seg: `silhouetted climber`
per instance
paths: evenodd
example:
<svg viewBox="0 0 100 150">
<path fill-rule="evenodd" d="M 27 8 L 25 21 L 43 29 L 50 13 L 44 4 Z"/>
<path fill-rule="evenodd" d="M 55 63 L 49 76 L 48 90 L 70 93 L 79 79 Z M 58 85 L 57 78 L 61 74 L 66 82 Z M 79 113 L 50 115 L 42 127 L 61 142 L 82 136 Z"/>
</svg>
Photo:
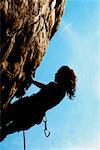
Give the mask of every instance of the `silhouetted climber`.
<svg viewBox="0 0 100 150">
<path fill-rule="evenodd" d="M 66 94 L 68 95 L 71 100 L 74 96 L 76 85 L 76 77 L 72 69 L 71 69 L 67 66 L 62 66 L 57 72 L 55 75 L 55 82 L 50 82 L 50 83 L 46 85 L 42 83 L 32 80 L 32 83 L 41 89 L 39 92 L 29 97 L 22 98 L 14 103 L 9 105 L 6 111 L 2 113 L 3 117 L 2 130 L 2 135 L 1 140 L 9 134 L 17 131 L 29 129 L 31 127 L 36 124 L 40 124 L 43 119 L 44 116 L 46 111 L 54 107 L 62 101 Z"/>
</svg>

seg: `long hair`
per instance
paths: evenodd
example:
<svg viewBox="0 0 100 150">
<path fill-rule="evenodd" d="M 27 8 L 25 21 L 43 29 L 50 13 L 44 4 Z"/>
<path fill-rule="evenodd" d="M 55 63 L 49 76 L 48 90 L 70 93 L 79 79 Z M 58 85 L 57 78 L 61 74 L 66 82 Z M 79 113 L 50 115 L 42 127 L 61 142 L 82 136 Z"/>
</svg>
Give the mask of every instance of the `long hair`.
<svg viewBox="0 0 100 150">
<path fill-rule="evenodd" d="M 57 72 L 55 75 L 55 80 L 56 82 L 61 84 L 66 91 L 68 96 L 69 96 L 70 100 L 71 99 L 75 96 L 76 84 L 76 76 L 73 70 L 71 69 L 67 66 L 62 66 Z"/>
</svg>

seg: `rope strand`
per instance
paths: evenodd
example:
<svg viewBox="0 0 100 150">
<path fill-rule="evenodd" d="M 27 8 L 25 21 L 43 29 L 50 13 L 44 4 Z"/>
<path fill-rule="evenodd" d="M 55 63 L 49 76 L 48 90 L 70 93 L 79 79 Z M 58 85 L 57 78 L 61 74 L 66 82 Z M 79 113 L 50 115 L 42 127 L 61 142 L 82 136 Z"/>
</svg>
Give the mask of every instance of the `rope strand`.
<svg viewBox="0 0 100 150">
<path fill-rule="evenodd" d="M 26 142 L 25 135 L 25 131 L 23 129 L 23 138 L 24 146 L 24 150 L 26 150 Z"/>
</svg>

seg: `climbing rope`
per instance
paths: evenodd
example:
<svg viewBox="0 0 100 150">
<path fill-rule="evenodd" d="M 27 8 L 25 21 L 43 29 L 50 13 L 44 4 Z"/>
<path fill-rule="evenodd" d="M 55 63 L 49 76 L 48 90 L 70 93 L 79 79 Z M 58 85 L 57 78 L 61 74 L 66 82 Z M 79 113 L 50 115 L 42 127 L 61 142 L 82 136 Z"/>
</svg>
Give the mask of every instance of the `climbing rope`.
<svg viewBox="0 0 100 150">
<path fill-rule="evenodd" d="M 50 135 L 50 131 L 48 131 L 47 126 L 47 122 L 46 113 L 43 119 L 44 125 L 44 133 L 46 137 L 49 137 Z M 23 129 L 23 140 L 24 146 L 24 150 L 26 150 L 26 144 L 25 131 Z"/>
<path fill-rule="evenodd" d="M 46 113 L 43 119 L 44 125 L 44 133 L 46 137 L 49 137 L 50 135 L 50 131 L 48 131 L 47 126 L 47 122 Z"/>
<path fill-rule="evenodd" d="M 25 135 L 25 131 L 23 129 L 23 138 L 24 146 L 24 150 L 26 150 L 26 142 Z"/>
</svg>

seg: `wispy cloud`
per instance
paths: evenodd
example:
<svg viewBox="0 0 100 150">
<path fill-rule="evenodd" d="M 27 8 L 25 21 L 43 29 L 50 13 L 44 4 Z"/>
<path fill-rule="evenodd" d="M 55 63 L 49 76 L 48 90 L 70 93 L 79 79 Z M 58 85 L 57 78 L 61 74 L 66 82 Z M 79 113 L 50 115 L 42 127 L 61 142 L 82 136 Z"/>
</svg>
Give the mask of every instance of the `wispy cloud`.
<svg viewBox="0 0 100 150">
<path fill-rule="evenodd" d="M 83 34 L 76 30 L 75 29 L 73 23 L 67 23 L 63 21 L 63 26 L 62 37 L 66 42 L 66 44 L 70 43 L 70 48 L 72 49 L 72 53 L 71 55 L 69 64 L 75 69 L 78 75 L 78 86 L 80 94 L 79 95 L 80 103 L 82 103 L 81 108 L 77 107 L 78 110 L 77 113 L 79 112 L 81 113 L 80 116 L 80 126 L 83 126 L 81 121 L 82 121 L 81 117 L 84 117 L 84 121 L 83 122 L 87 124 L 87 128 L 86 129 L 89 127 L 87 134 L 90 138 L 91 135 L 91 139 L 89 139 L 81 138 L 82 135 L 84 135 L 84 130 L 83 132 L 79 130 L 78 132 L 82 132 L 81 135 L 79 134 L 75 142 L 75 143 L 66 143 L 66 141 L 62 141 L 65 142 L 60 145 L 65 145 L 66 149 L 68 150 L 84 150 L 82 149 L 89 150 L 99 150 L 99 138 L 100 130 L 97 124 L 99 124 L 99 118 L 98 120 L 99 115 L 98 113 L 99 111 L 98 100 L 100 97 L 100 68 L 99 70 L 100 64 L 100 54 L 98 45 L 99 45 L 96 41 L 97 38 L 98 40 L 99 32 L 100 31 L 94 32 L 96 31 L 91 32 L 91 34 L 87 36 L 86 32 L 85 34 L 84 32 Z M 92 129 L 92 123 L 93 125 L 98 128 L 94 131 Z M 81 112 L 82 110 L 84 111 L 84 105 L 85 107 L 85 112 Z M 69 149 L 66 147 L 70 144 Z M 88 116 L 87 117 L 84 116 L 84 115 L 88 114 Z M 93 121 L 93 117 L 95 120 L 95 124 Z M 81 143 L 82 144 L 78 145 L 78 142 Z M 80 139 L 80 142 L 79 141 L 78 139 Z M 92 119 L 90 119 L 91 117 L 92 117 Z M 83 103 L 82 101 L 83 98 Z M 88 120 L 86 119 L 87 118 L 88 118 Z M 94 39 L 95 37 L 95 41 Z M 91 40 L 92 38 L 92 42 Z M 96 50 L 95 48 L 96 46 Z"/>
<path fill-rule="evenodd" d="M 62 20 L 62 34 L 65 32 L 69 31 L 72 25 L 72 22 L 66 23 Z"/>
</svg>

